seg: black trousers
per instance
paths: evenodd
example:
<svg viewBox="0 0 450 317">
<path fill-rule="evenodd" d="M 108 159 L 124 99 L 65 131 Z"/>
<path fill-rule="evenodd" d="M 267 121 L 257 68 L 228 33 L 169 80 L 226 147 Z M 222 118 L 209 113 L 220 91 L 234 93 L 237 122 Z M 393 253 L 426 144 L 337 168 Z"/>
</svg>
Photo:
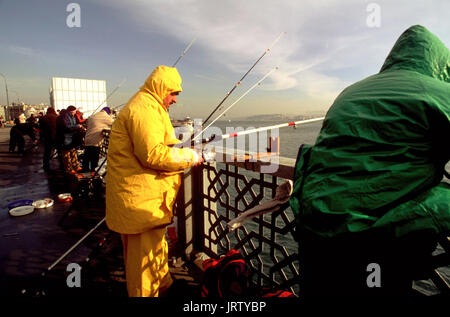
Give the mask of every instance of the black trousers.
<svg viewBox="0 0 450 317">
<path fill-rule="evenodd" d="M 44 141 L 44 145 L 43 164 L 43 169 L 47 171 L 48 170 L 49 170 L 50 161 L 52 153 L 52 151 L 55 147 L 54 143 L 52 142 Z"/>
<path fill-rule="evenodd" d="M 353 233 L 341 238 L 322 238 L 314 237 L 308 234 L 299 237 L 300 293 L 305 299 L 317 297 L 362 296 L 407 296 L 414 295 L 412 288 L 412 280 L 425 278 L 430 269 L 430 257 L 437 244 L 437 237 L 432 234 L 412 234 L 408 237 L 387 239 L 384 235 L 361 233 Z"/>
<path fill-rule="evenodd" d="M 100 147 L 94 146 L 86 146 L 85 149 L 84 153 L 83 166 L 83 170 L 88 171 L 94 172 L 98 165 L 100 151 Z"/>
<path fill-rule="evenodd" d="M 25 140 L 23 135 L 18 129 L 12 128 L 10 132 L 10 139 L 9 148 L 9 152 L 14 152 L 17 145 L 18 149 L 18 153 L 24 153 Z"/>
</svg>

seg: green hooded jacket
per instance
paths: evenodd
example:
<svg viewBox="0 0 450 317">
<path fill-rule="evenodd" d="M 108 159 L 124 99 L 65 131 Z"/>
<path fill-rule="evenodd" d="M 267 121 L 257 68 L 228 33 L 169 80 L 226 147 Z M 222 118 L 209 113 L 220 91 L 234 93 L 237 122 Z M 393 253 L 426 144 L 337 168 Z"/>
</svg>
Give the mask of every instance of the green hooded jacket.
<svg viewBox="0 0 450 317">
<path fill-rule="evenodd" d="M 400 36 L 385 61 L 379 73 L 347 87 L 337 98 L 328 111 L 315 145 L 305 145 L 299 150 L 294 179 L 294 192 L 289 201 L 296 217 L 299 231 L 305 230 L 323 237 L 334 237 L 345 233 L 381 229 L 397 237 L 416 231 L 427 231 L 439 234 L 450 232 L 450 185 L 442 181 L 446 163 L 450 160 L 450 52 L 444 44 L 424 27 L 417 25 L 411 27 Z"/>
</svg>

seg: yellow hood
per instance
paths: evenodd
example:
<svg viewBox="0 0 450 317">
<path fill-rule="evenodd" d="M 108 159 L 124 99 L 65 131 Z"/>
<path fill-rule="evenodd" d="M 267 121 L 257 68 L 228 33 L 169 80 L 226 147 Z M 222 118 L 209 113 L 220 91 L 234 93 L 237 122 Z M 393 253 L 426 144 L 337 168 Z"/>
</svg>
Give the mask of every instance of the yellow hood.
<svg viewBox="0 0 450 317">
<path fill-rule="evenodd" d="M 179 148 L 172 145 L 178 143 L 169 116 L 162 102 L 165 97 L 172 92 L 181 91 L 181 79 L 176 69 L 171 67 L 158 66 L 148 78 L 138 93 L 133 96 L 128 103 L 120 112 L 111 129 L 107 157 L 108 167 L 106 193 L 106 221 L 109 228 L 114 231 L 125 234 L 136 234 L 167 225 L 173 220 L 173 207 L 181 181 L 180 173 L 186 168 L 191 167 L 196 160 L 196 154 L 191 148 Z"/>
<path fill-rule="evenodd" d="M 163 106 L 163 99 L 171 93 L 176 92 L 181 92 L 182 90 L 181 84 L 182 80 L 176 68 L 162 65 L 156 68 L 149 76 L 144 84 L 139 90 L 150 94 Z"/>
</svg>

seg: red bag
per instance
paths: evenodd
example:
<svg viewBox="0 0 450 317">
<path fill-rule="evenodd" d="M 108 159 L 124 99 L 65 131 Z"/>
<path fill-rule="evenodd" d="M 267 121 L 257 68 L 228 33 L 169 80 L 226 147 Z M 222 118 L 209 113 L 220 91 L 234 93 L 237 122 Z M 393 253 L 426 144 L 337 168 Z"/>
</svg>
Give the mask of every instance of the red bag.
<svg viewBox="0 0 450 317">
<path fill-rule="evenodd" d="M 236 250 L 232 249 L 225 255 L 218 259 L 207 259 L 202 263 L 204 270 L 204 276 L 201 293 L 203 297 L 228 297 L 249 295 L 250 285 L 250 271 L 248 266 L 240 252 Z"/>
</svg>

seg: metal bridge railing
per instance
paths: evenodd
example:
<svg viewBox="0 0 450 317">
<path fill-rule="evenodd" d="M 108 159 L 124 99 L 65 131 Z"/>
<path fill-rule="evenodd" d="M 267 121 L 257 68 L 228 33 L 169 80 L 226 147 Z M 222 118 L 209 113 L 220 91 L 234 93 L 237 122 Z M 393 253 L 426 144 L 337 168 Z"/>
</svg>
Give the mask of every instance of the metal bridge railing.
<svg viewBox="0 0 450 317">
<path fill-rule="evenodd" d="M 295 223 L 293 214 L 288 204 L 283 205 L 279 211 L 259 216 L 251 222 L 233 231 L 228 230 L 227 223 L 246 210 L 275 197 L 276 187 L 287 179 L 292 179 L 294 170 L 295 160 L 277 157 L 269 173 L 261 173 L 269 161 L 240 162 L 231 160 L 224 155 L 221 162 L 204 164 L 200 167 L 191 169 L 185 176 L 182 188 L 178 197 L 176 210 L 179 236 L 179 243 L 183 246 L 185 254 L 190 254 L 193 250 L 201 251 L 212 257 L 217 257 L 234 248 L 240 251 L 246 259 L 253 273 L 253 282 L 259 287 L 264 286 L 275 288 L 290 289 L 293 293 L 298 293 L 298 268 L 297 243 L 294 239 Z"/>
<path fill-rule="evenodd" d="M 185 174 L 175 207 L 178 231 L 178 246 L 188 257 L 195 252 L 203 252 L 210 257 L 216 258 L 233 248 L 238 250 L 243 254 L 253 273 L 253 282 L 259 287 L 263 286 L 288 290 L 300 296 L 299 280 L 298 245 L 295 239 L 295 221 L 293 213 L 288 203 L 277 211 L 259 216 L 243 226 L 233 231 L 228 230 L 227 223 L 241 213 L 275 196 L 276 187 L 287 179 L 293 179 L 295 160 L 281 157 L 276 158 L 276 168 L 268 172 L 262 172 L 268 161 L 257 160 L 253 162 L 235 161 L 224 155 L 221 160 L 188 170 Z M 440 244 L 442 248 L 438 255 L 433 257 L 429 272 L 425 272 L 441 294 L 449 294 L 450 289 L 449 280 L 450 276 L 446 277 L 442 270 L 450 274 L 450 243 L 448 237 L 442 237 Z"/>
</svg>

